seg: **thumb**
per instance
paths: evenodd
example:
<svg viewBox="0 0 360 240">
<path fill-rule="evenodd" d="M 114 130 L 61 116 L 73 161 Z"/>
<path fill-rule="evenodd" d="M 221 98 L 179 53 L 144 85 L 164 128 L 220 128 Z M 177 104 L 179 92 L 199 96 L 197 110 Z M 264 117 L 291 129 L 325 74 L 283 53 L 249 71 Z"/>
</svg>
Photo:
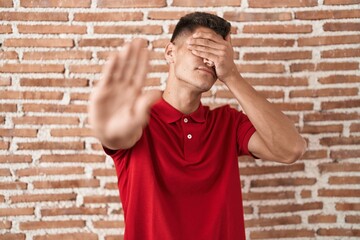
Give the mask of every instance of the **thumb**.
<svg viewBox="0 0 360 240">
<path fill-rule="evenodd" d="M 143 126 L 144 125 L 148 122 L 148 121 L 150 110 L 150 109 L 155 103 L 157 101 L 161 98 L 162 94 L 162 92 L 158 90 L 148 90 L 150 91 L 146 91 L 140 95 L 136 102 L 134 107 L 135 113 L 139 118 Z"/>
</svg>

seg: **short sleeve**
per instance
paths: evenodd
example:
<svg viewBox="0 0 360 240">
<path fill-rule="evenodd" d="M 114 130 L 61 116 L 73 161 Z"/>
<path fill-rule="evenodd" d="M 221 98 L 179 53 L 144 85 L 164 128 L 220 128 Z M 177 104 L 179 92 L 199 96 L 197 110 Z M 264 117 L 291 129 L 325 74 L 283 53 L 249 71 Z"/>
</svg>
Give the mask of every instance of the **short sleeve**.
<svg viewBox="0 0 360 240">
<path fill-rule="evenodd" d="M 255 128 L 249 119 L 243 112 L 239 112 L 235 110 L 233 110 L 236 111 L 237 136 L 238 154 L 239 155 L 252 155 L 249 151 L 248 147 L 248 143 L 251 137 L 255 132 L 256 130 Z"/>
</svg>

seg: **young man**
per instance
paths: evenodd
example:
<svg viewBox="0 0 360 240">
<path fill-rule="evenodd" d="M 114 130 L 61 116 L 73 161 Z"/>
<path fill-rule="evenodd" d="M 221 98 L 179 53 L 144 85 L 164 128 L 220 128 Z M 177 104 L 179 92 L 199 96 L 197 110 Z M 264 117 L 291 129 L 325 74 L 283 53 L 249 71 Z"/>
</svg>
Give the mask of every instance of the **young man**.
<svg viewBox="0 0 360 240">
<path fill-rule="evenodd" d="M 165 92 L 141 92 L 147 74 L 148 51 L 144 48 L 146 41 L 138 39 L 124 46 L 123 50 L 112 57 L 108 64 L 104 67 L 102 79 L 92 93 L 89 109 L 90 121 L 106 152 L 113 158 L 116 168 L 121 199 L 125 217 L 125 239 L 132 240 L 193 240 L 240 240 L 245 238 L 241 188 L 237 159 L 239 155 L 250 154 L 258 158 L 285 163 L 291 163 L 301 157 L 305 150 L 305 141 L 297 132 L 292 122 L 279 110 L 256 92 L 240 75 L 233 60 L 233 50 L 230 38 L 230 23 L 219 17 L 210 14 L 197 12 L 182 17 L 176 27 L 172 38 L 165 51 L 165 57 L 169 65 L 169 73 Z M 201 94 L 209 90 L 218 78 L 228 87 L 248 116 L 227 106 L 211 110 L 201 104 Z"/>
</svg>

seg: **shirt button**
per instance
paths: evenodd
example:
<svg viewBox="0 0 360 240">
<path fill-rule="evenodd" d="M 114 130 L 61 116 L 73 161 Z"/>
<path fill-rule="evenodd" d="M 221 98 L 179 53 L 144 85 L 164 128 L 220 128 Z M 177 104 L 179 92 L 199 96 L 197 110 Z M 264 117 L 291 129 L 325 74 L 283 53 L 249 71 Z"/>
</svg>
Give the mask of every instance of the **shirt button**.
<svg viewBox="0 0 360 240">
<path fill-rule="evenodd" d="M 188 139 L 191 139 L 192 137 L 191 133 L 190 135 L 189 133 L 187 136 Z"/>
<path fill-rule="evenodd" d="M 187 123 L 188 123 L 188 118 L 184 118 L 184 122 Z"/>
</svg>

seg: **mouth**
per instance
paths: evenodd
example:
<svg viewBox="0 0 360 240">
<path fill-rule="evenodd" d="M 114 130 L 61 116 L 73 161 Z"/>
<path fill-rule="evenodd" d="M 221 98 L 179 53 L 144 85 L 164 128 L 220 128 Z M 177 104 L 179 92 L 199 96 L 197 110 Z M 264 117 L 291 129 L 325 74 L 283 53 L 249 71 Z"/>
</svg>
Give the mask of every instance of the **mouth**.
<svg viewBox="0 0 360 240">
<path fill-rule="evenodd" d="M 201 66 L 196 69 L 207 73 L 211 75 L 215 78 L 216 78 L 216 74 L 215 74 L 214 70 L 206 67 Z"/>
</svg>

